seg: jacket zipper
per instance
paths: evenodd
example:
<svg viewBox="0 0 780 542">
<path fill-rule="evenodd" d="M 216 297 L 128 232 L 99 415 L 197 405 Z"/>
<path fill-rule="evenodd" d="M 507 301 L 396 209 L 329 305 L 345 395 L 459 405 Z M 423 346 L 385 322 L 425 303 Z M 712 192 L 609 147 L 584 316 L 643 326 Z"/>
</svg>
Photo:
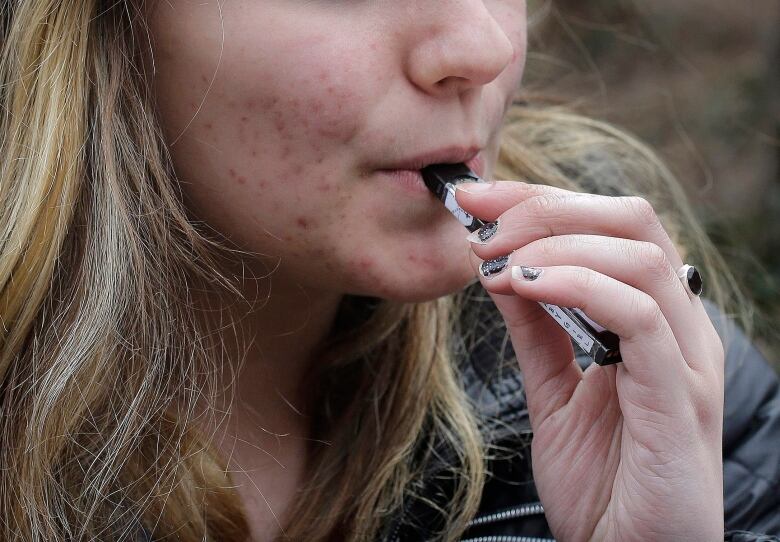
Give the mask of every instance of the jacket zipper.
<svg viewBox="0 0 780 542">
<path fill-rule="evenodd" d="M 400 542 L 400 536 L 399 532 L 404 518 L 406 513 L 407 503 L 405 502 L 402 507 L 401 512 L 398 518 L 394 527 L 391 536 L 387 539 L 391 542 Z"/>
<path fill-rule="evenodd" d="M 494 523 L 510 519 L 532 515 L 543 514 L 544 510 L 541 502 L 523 504 L 518 507 L 511 508 L 497 512 L 475 517 L 466 525 L 469 527 Z M 519 536 L 497 535 L 493 535 L 474 538 L 462 539 L 461 542 L 555 542 L 554 539 Z M 401 521 L 398 521 L 389 540 L 392 542 L 400 542 L 400 537 L 398 533 L 400 529 Z"/>
<path fill-rule="evenodd" d="M 502 521 L 526 516 L 542 514 L 544 513 L 543 505 L 539 502 L 534 502 L 496 512 L 475 517 L 467 525 L 468 527 L 479 526 Z M 555 542 L 554 539 L 522 536 L 504 535 L 489 535 L 464 539 L 460 542 Z"/>
<path fill-rule="evenodd" d="M 497 512 L 475 517 L 466 525 L 469 527 L 488 524 L 521 517 L 540 514 L 544 513 L 543 505 L 539 502 L 522 504 L 521 506 L 507 509 Z"/>
<path fill-rule="evenodd" d="M 392 542 L 400 542 L 399 529 L 400 531 L 400 521 L 399 521 L 394 528 L 392 534 L 389 539 Z"/>
<path fill-rule="evenodd" d="M 520 536 L 506 535 L 491 535 L 489 536 L 484 536 L 476 538 L 463 539 L 459 542 L 555 542 L 555 539 Z"/>
</svg>

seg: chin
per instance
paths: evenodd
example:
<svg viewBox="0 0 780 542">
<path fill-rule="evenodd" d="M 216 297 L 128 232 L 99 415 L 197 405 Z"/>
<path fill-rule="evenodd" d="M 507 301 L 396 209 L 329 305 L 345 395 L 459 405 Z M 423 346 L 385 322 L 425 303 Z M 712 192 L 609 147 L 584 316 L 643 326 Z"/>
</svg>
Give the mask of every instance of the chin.
<svg viewBox="0 0 780 542">
<path fill-rule="evenodd" d="M 389 300 L 410 303 L 417 303 L 431 301 L 460 291 L 478 279 L 473 270 L 469 269 L 454 269 L 450 272 L 439 271 L 433 274 L 427 274 L 423 276 L 420 272 L 416 273 L 411 272 L 403 276 L 383 281 L 384 287 L 376 291 L 362 294 Z"/>
</svg>

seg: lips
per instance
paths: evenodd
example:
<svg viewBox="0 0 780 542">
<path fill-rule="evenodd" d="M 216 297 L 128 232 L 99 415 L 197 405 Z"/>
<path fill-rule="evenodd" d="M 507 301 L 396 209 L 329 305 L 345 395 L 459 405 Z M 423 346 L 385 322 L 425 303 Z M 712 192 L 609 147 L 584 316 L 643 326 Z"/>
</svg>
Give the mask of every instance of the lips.
<svg viewBox="0 0 780 542">
<path fill-rule="evenodd" d="M 449 147 L 418 155 L 392 163 L 381 168 L 380 171 L 417 171 L 431 164 L 444 163 L 464 163 L 481 178 L 484 174 L 484 157 L 480 147 L 475 146 L 469 147 L 459 147 Z"/>
<path fill-rule="evenodd" d="M 456 163 L 465 162 L 473 158 L 480 152 L 480 148 L 476 146 L 462 147 L 464 146 L 450 146 L 395 161 L 383 169 L 417 170 L 421 169 L 429 165 L 439 163 Z"/>
<path fill-rule="evenodd" d="M 471 159 L 466 161 L 465 164 L 475 173 L 481 178 L 485 177 L 484 176 L 485 162 L 483 153 L 481 152 Z"/>
<path fill-rule="evenodd" d="M 415 193 L 434 201 L 433 195 L 428 188 L 425 183 L 420 169 L 381 169 L 376 172 L 380 177 L 393 181 L 393 184 L 402 187 L 406 192 Z M 464 163 L 480 177 L 484 177 L 484 160 L 481 152 Z M 440 161 L 430 163 L 451 163 L 439 160 Z M 454 163 L 462 163 L 460 162 L 451 162 Z"/>
</svg>

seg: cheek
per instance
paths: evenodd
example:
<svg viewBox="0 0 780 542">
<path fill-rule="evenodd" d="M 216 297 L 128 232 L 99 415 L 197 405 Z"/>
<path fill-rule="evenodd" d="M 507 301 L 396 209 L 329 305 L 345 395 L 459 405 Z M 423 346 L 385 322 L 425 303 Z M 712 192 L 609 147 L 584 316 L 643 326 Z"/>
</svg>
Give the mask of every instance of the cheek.
<svg viewBox="0 0 780 542">
<path fill-rule="evenodd" d="M 342 208 L 350 197 L 339 178 L 343 176 L 351 142 L 360 131 L 367 115 L 366 104 L 373 91 L 366 82 L 377 83 L 360 72 L 361 64 L 347 53 L 336 54 L 337 45 L 322 43 L 325 38 L 315 37 L 297 45 L 275 51 L 270 62 L 258 52 L 263 47 L 244 44 L 226 48 L 217 76 L 212 83 L 213 70 L 209 61 L 200 64 L 181 62 L 159 67 L 167 74 L 160 79 L 160 95 L 169 98 L 164 109 L 174 137 L 187 126 L 185 133 L 173 149 L 178 171 L 183 172 L 193 192 L 201 192 L 199 207 L 215 204 L 208 198 L 221 198 L 223 210 L 239 214 L 254 213 L 274 222 L 266 228 L 278 228 L 280 238 L 288 241 L 298 232 L 306 236 L 332 218 L 329 209 Z M 319 49 L 329 53 L 312 56 Z"/>
<path fill-rule="evenodd" d="M 297 196 L 293 202 L 301 205 L 304 194 L 313 193 L 319 197 L 336 195 L 340 186 L 330 172 L 343 172 L 344 160 L 350 157 L 350 145 L 362 128 L 367 114 L 367 96 L 372 93 L 355 68 L 345 69 L 336 55 L 320 56 L 302 55 L 296 48 L 285 53 L 278 63 L 261 66 L 255 57 L 228 67 L 221 76 L 224 81 L 214 93 L 214 104 L 205 112 L 203 128 L 211 131 L 203 136 L 223 151 L 221 159 L 223 166 L 222 176 L 240 184 L 253 184 L 250 179 L 255 178 L 256 187 L 277 194 L 279 198 Z M 317 50 L 313 43 L 308 51 Z M 263 180 L 257 180 L 258 171 Z M 256 66 L 252 71 L 246 66 Z"/>
<path fill-rule="evenodd" d="M 429 279 L 412 281 L 426 294 L 446 284 L 435 272 L 448 257 L 445 239 L 464 236 L 459 229 L 452 235 L 439 233 L 410 248 L 409 241 L 390 233 L 430 215 L 416 207 L 398 206 L 398 212 L 388 213 L 387 202 L 366 190 L 367 183 L 357 177 L 357 164 L 367 140 L 392 141 L 392 135 L 371 133 L 371 127 L 379 124 L 371 109 L 383 99 L 391 73 L 382 66 L 381 47 L 367 39 L 361 49 L 333 40 L 349 33 L 334 29 L 334 37 L 324 34 L 301 38 L 299 29 L 293 42 L 268 42 L 276 37 L 262 36 L 263 43 L 250 30 L 228 32 L 226 25 L 224 50 L 220 60 L 220 43 L 212 42 L 199 51 L 181 45 L 158 57 L 158 93 L 166 131 L 175 142 L 171 149 L 177 172 L 194 214 L 247 250 L 275 256 L 282 255 L 286 273 L 301 272 L 300 280 L 312 280 L 300 262 L 318 262 L 324 272 L 323 280 L 338 277 L 334 282 L 364 293 L 379 292 L 392 298 L 409 289 L 410 278 L 405 270 L 412 269 Z M 432 252 L 430 247 L 441 247 L 442 254 Z"/>
<path fill-rule="evenodd" d="M 227 124 L 222 127 L 234 129 L 237 143 L 243 147 L 252 146 L 250 156 L 264 158 L 269 154 L 280 160 L 288 160 L 294 155 L 309 155 L 307 162 L 322 162 L 328 149 L 343 145 L 351 140 L 359 128 L 360 111 L 355 105 L 357 94 L 354 88 L 340 84 L 331 70 L 322 67 L 314 74 L 301 75 L 299 80 L 277 81 L 282 87 L 259 87 L 240 93 L 231 102 L 238 103 L 243 99 L 245 106 L 229 112 L 223 117 Z M 260 153 L 258 147 L 262 147 L 266 152 Z"/>
<path fill-rule="evenodd" d="M 348 145 L 358 132 L 366 116 L 367 99 L 373 92 L 355 64 L 359 62 L 359 56 L 351 59 L 353 67 L 348 63 L 349 50 L 336 44 L 326 42 L 324 37 L 315 36 L 283 47 L 260 44 L 251 47 L 243 46 L 236 57 L 240 61 L 230 63 L 225 68 L 217 97 L 226 107 L 219 121 L 226 137 L 233 139 L 238 146 L 237 154 L 273 163 L 293 161 L 300 165 L 287 172 L 292 175 L 300 174 L 303 163 L 324 163 L 330 151 Z M 270 62 L 262 56 L 274 56 L 274 61 Z M 316 56 L 312 51 L 322 51 Z M 248 48 L 255 52 L 247 54 Z"/>
</svg>

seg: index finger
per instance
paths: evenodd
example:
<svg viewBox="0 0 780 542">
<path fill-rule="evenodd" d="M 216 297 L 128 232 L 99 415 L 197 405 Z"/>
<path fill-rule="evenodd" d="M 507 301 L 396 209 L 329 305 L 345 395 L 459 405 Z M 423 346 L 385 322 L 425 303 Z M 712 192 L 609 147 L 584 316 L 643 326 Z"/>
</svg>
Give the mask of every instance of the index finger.
<svg viewBox="0 0 780 542">
<path fill-rule="evenodd" d="M 535 184 L 513 180 L 498 180 L 490 182 L 463 182 L 455 185 L 456 190 L 455 197 L 458 204 L 468 212 L 478 201 L 479 213 L 478 219 L 493 221 L 509 209 L 526 200 L 535 196 L 547 194 L 558 194 L 562 196 L 581 195 L 591 195 L 587 193 L 577 192 L 542 184 Z"/>
</svg>

